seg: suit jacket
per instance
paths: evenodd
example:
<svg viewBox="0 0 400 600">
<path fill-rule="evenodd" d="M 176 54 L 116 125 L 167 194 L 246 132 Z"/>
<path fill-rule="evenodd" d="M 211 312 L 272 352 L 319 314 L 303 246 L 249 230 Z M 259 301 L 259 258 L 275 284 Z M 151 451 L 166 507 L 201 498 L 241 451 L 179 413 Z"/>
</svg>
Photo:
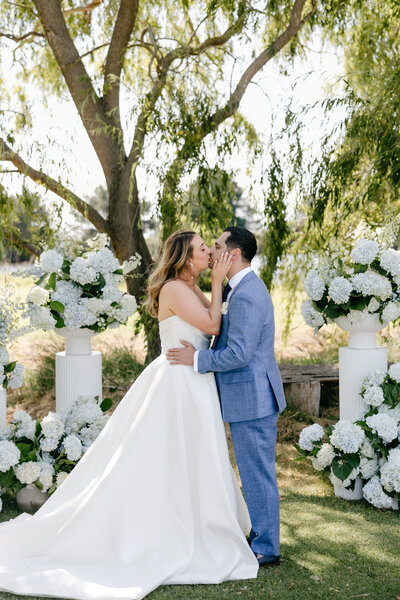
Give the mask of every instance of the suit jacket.
<svg viewBox="0 0 400 600">
<path fill-rule="evenodd" d="M 198 355 L 198 369 L 199 373 L 214 372 L 220 397 L 223 420 L 229 422 L 245 421 L 264 417 L 283 410 L 286 405 L 282 383 L 274 352 L 274 315 L 272 301 L 264 283 L 253 271 L 244 276 L 232 292 L 226 314 L 222 316 L 221 330 L 210 350 L 200 351 Z"/>
</svg>

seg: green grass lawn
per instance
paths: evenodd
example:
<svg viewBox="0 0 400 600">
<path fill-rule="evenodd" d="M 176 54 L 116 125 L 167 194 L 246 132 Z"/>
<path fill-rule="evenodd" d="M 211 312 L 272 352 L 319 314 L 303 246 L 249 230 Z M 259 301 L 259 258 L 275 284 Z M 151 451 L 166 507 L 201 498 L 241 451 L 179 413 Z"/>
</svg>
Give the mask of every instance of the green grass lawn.
<svg viewBox="0 0 400 600">
<path fill-rule="evenodd" d="M 217 600 L 225 598 L 238 598 L 258 600 L 320 600 L 338 599 L 395 600 L 400 599 L 400 571 L 399 566 L 400 544 L 400 521 L 398 512 L 377 510 L 364 502 L 349 502 L 333 497 L 331 485 L 315 475 L 309 463 L 295 461 L 296 454 L 291 445 L 280 443 L 278 447 L 277 465 L 281 496 L 281 566 L 260 570 L 257 580 L 230 582 L 217 585 L 169 586 L 161 587 L 148 596 L 149 600 L 191 599 L 196 600 Z M 1 521 L 16 516 L 17 512 L 10 499 L 5 498 L 4 510 L 0 515 Z M 0 600 L 16 600 L 19 596 L 1 593 Z M 38 597 L 24 597 L 33 600 L 46 600 Z"/>
</svg>

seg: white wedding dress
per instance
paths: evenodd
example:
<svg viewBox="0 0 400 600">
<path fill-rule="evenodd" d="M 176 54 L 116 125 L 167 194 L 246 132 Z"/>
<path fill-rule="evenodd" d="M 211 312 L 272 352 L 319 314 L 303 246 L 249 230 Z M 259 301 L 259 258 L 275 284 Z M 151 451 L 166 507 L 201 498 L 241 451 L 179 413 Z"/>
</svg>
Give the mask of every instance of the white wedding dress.
<svg viewBox="0 0 400 600">
<path fill-rule="evenodd" d="M 257 577 L 258 563 L 242 534 L 250 529 L 248 513 L 230 464 L 215 382 L 213 374 L 196 374 L 192 367 L 170 365 L 163 353 L 143 371 L 122 400 L 100 435 L 65 481 L 34 516 L 25 514 L 0 525 L 0 589 L 20 594 L 91 600 L 125 600 L 140 599 L 162 584 L 206 584 Z M 186 339 L 199 349 L 207 349 L 209 337 L 176 315 L 159 323 L 163 350 L 181 345 L 179 339 Z"/>
</svg>

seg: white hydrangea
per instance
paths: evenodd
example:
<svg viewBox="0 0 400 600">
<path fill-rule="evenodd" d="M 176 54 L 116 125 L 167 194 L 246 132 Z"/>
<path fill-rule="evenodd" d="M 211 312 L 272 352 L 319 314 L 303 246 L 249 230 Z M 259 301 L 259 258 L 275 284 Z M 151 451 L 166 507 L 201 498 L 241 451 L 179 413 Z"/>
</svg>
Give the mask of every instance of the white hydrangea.
<svg viewBox="0 0 400 600">
<path fill-rule="evenodd" d="M 66 410 L 62 416 L 65 423 L 65 430 L 67 434 L 78 432 L 81 428 L 91 424 L 96 423 L 103 417 L 103 413 L 98 403 L 91 397 L 80 397 Z"/>
<path fill-rule="evenodd" d="M 383 404 L 378 408 L 379 413 L 387 414 L 389 417 L 397 423 L 399 423 L 400 419 L 400 404 L 399 404 L 393 408 L 392 408 L 385 404 Z"/>
<path fill-rule="evenodd" d="M 349 476 L 344 480 L 343 481 L 336 476 L 331 470 L 331 472 L 329 476 L 330 480 L 333 485 L 343 486 L 344 488 L 348 488 L 351 484 L 354 479 L 358 476 L 359 472 L 359 468 L 354 468 L 351 472 Z"/>
<path fill-rule="evenodd" d="M 109 249 L 104 247 L 97 251 L 89 254 L 88 259 L 89 265 L 97 272 L 104 274 L 113 272 L 121 268 L 119 262 L 114 255 Z"/>
<path fill-rule="evenodd" d="M 11 372 L 8 384 L 8 387 L 12 389 L 16 389 L 22 386 L 24 373 L 24 367 L 22 363 L 18 362 L 17 362 L 12 372 Z"/>
<path fill-rule="evenodd" d="M 0 363 L 3 365 L 5 365 L 9 363 L 9 354 L 5 346 L 4 345 L 0 345 Z"/>
<path fill-rule="evenodd" d="M 330 441 L 333 446 L 345 453 L 354 453 L 359 450 L 365 438 L 364 432 L 360 426 L 343 419 L 337 422 L 334 427 L 330 437 Z"/>
<path fill-rule="evenodd" d="M 361 390 L 363 391 L 372 386 L 379 386 L 384 382 L 386 375 L 384 371 L 377 369 L 367 374 L 361 381 Z"/>
<path fill-rule="evenodd" d="M 30 420 L 26 419 L 20 421 L 15 423 L 15 437 L 20 438 L 25 437 L 33 441 L 35 434 L 37 420 L 33 420 L 28 414 Z M 19 411 L 22 412 L 24 411 Z"/>
<path fill-rule="evenodd" d="M 30 319 L 33 326 L 39 329 L 47 330 L 51 330 L 55 327 L 56 321 L 52 315 L 48 307 L 35 307 L 30 308 L 29 313 Z"/>
<path fill-rule="evenodd" d="M 38 478 L 43 487 L 43 492 L 47 492 L 50 487 L 52 486 L 53 482 L 53 477 L 55 472 L 54 468 L 51 464 L 46 461 L 40 461 L 39 463 L 40 469 L 40 473 Z"/>
<path fill-rule="evenodd" d="M 64 258 L 60 253 L 53 249 L 51 249 L 42 253 L 40 257 L 40 264 L 42 268 L 46 273 L 51 273 L 56 272 L 61 268 L 63 264 Z"/>
<path fill-rule="evenodd" d="M 361 456 L 367 458 L 375 458 L 376 454 L 374 449 L 373 447 L 367 438 L 365 438 L 361 446 L 360 451 Z"/>
<path fill-rule="evenodd" d="M 12 437 L 13 433 L 13 430 L 11 426 L 6 424 L 2 422 L 0 422 L 0 441 L 4 440 L 8 440 Z"/>
<path fill-rule="evenodd" d="M 360 264 L 367 265 L 371 263 L 376 257 L 379 251 L 379 247 L 378 243 L 372 240 L 364 239 L 360 239 L 356 244 L 353 249 L 350 255 L 353 261 Z"/>
<path fill-rule="evenodd" d="M 2 510 L 3 504 L 2 503 L 2 499 L 0 495 L 0 513 Z"/>
<path fill-rule="evenodd" d="M 321 447 L 316 456 L 316 457 L 318 461 L 322 466 L 324 468 L 331 465 L 332 461 L 335 456 L 335 452 L 333 447 L 332 445 L 328 443 L 324 443 Z"/>
<path fill-rule="evenodd" d="M 0 386 L 1 388 L 4 382 L 5 382 L 4 365 L 0 363 Z"/>
<path fill-rule="evenodd" d="M 67 305 L 63 314 L 64 323 L 67 328 L 72 330 L 84 327 L 89 327 L 95 324 L 97 320 L 97 315 L 88 310 L 87 309 L 84 304 L 72 302 Z"/>
<path fill-rule="evenodd" d="M 387 461 L 382 465 L 381 470 L 381 481 L 383 488 L 387 491 L 400 493 L 400 447 L 390 449 Z"/>
<path fill-rule="evenodd" d="M 370 313 L 375 313 L 380 307 L 380 302 L 374 297 L 372 297 L 367 307 L 367 311 Z"/>
<path fill-rule="evenodd" d="M 375 433 L 386 443 L 389 443 L 397 437 L 397 423 L 385 413 L 379 413 L 374 415 L 373 415 L 366 418 L 366 423 L 372 430 Z"/>
<path fill-rule="evenodd" d="M 302 315 L 306 324 L 312 327 L 321 327 L 325 322 L 323 315 L 315 309 L 311 300 L 307 300 L 302 303 L 301 310 Z"/>
<path fill-rule="evenodd" d="M 17 429 L 17 430 L 22 427 L 24 427 L 32 422 L 32 417 L 26 411 L 22 410 L 18 410 L 14 412 L 12 417 L 11 422 L 16 425 Z"/>
<path fill-rule="evenodd" d="M 135 297 L 129 294 L 124 294 L 120 301 L 120 304 L 123 311 L 129 316 L 133 315 L 136 310 L 137 306 L 136 300 Z"/>
<path fill-rule="evenodd" d="M 319 441 L 324 437 L 324 430 L 321 425 L 315 423 L 310 426 L 303 429 L 300 434 L 299 441 L 299 445 L 302 450 L 312 451 L 314 447 L 314 442 Z"/>
<path fill-rule="evenodd" d="M 16 445 L 12 442 L 7 440 L 2 440 L 0 443 L 0 472 L 7 472 L 10 468 L 15 466 L 19 462 L 20 458 L 20 451 Z"/>
<path fill-rule="evenodd" d="M 123 295 L 123 292 L 117 287 L 113 285 L 105 285 L 102 291 L 102 296 L 103 300 L 104 300 L 110 304 L 114 302 L 120 302 Z"/>
<path fill-rule="evenodd" d="M 331 299 L 337 304 L 344 304 L 349 301 L 350 294 L 352 290 L 352 285 L 349 280 L 344 277 L 340 276 L 334 278 L 330 284 L 328 292 Z"/>
<path fill-rule="evenodd" d="M 70 434 L 63 440 L 63 444 L 68 460 L 75 461 L 79 460 L 82 455 L 82 444 L 80 439 L 76 435 Z"/>
<path fill-rule="evenodd" d="M 307 274 L 304 284 L 304 289 L 308 296 L 313 300 L 317 301 L 321 299 L 325 291 L 325 284 L 322 278 L 316 269 L 311 269 Z"/>
<path fill-rule="evenodd" d="M 361 457 L 360 462 L 359 469 L 361 477 L 365 480 L 369 479 L 376 474 L 379 468 L 379 464 L 376 456 L 370 459 L 365 457 Z"/>
<path fill-rule="evenodd" d="M 102 314 L 106 314 L 110 313 L 112 307 L 110 303 L 103 299 L 99 298 L 82 298 L 80 302 L 83 307 L 88 311 L 98 316 L 98 315 Z"/>
<path fill-rule="evenodd" d="M 27 297 L 27 301 L 39 306 L 44 304 L 48 301 L 50 292 L 49 291 L 39 286 L 34 286 L 29 292 Z"/>
<path fill-rule="evenodd" d="M 382 320 L 387 323 L 394 321 L 400 317 L 400 302 L 389 302 L 385 307 L 382 312 Z"/>
<path fill-rule="evenodd" d="M 31 484 L 35 482 L 39 477 L 41 469 L 39 462 L 29 461 L 20 464 L 14 467 L 14 472 L 17 479 L 23 484 Z"/>
<path fill-rule="evenodd" d="M 64 472 L 58 472 L 56 478 L 56 482 L 57 488 L 63 483 L 68 476 L 68 473 Z"/>
<path fill-rule="evenodd" d="M 72 263 L 70 269 L 70 276 L 71 280 L 75 281 L 80 284 L 84 285 L 95 282 L 97 278 L 97 274 L 94 268 L 89 264 L 88 260 L 82 257 L 77 257 Z"/>
<path fill-rule="evenodd" d="M 392 296 L 392 287 L 388 278 L 373 271 L 370 270 L 363 273 L 358 273 L 353 276 L 351 281 L 354 289 L 359 293 L 365 296 L 375 296 L 382 300 L 386 300 Z"/>
<path fill-rule="evenodd" d="M 364 400 L 368 405 L 377 407 L 381 405 L 384 401 L 384 397 L 382 388 L 376 385 L 373 385 L 367 389 L 363 397 Z"/>
<path fill-rule="evenodd" d="M 69 304 L 78 302 L 82 294 L 81 288 L 71 281 L 60 280 L 56 282 L 56 289 L 52 293 L 52 300 L 61 302 L 65 307 Z"/>
<path fill-rule="evenodd" d="M 79 432 L 79 436 L 85 449 L 87 449 L 93 443 L 100 433 L 102 429 L 103 425 L 99 425 L 97 420 L 96 423 L 94 423 L 82 428 Z M 104 415 L 108 418 L 109 418 L 109 415 Z"/>
<path fill-rule="evenodd" d="M 383 490 L 379 477 L 375 475 L 364 485 L 363 490 L 363 495 L 366 500 L 374 506 L 378 508 L 392 508 L 392 500 Z"/>
<path fill-rule="evenodd" d="M 396 276 L 400 275 L 400 252 L 396 250 L 392 249 L 382 250 L 380 257 L 380 263 L 381 267 L 391 274 L 392 276 Z"/>
<path fill-rule="evenodd" d="M 323 465 L 316 457 L 312 456 L 311 455 L 310 459 L 315 470 L 320 471 L 324 470 L 324 466 Z"/>
<path fill-rule="evenodd" d="M 42 432 L 44 436 L 40 442 L 41 449 L 44 451 L 49 452 L 56 449 L 59 443 L 60 439 L 64 432 L 64 425 L 62 421 L 57 414 L 53 412 L 49 412 L 41 421 Z"/>
<path fill-rule="evenodd" d="M 127 275 L 138 267 L 141 261 L 141 257 L 137 252 L 136 255 L 131 257 L 127 260 L 122 263 L 122 271 L 124 276 L 126 276 Z"/>
<path fill-rule="evenodd" d="M 390 366 L 388 371 L 389 377 L 397 383 L 400 383 L 400 363 L 395 363 Z"/>
</svg>

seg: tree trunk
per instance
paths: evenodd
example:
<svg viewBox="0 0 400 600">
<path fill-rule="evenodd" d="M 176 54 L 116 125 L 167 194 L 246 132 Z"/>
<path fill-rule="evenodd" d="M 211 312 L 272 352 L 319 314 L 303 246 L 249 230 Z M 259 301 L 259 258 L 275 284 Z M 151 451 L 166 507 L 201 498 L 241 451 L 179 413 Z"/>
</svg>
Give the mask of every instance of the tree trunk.
<svg viewBox="0 0 400 600">
<path fill-rule="evenodd" d="M 131 177 L 126 168 L 119 177 L 115 184 L 110 186 L 110 236 L 116 256 L 122 262 L 137 253 L 141 256 L 141 262 L 133 277 L 127 278 L 127 286 L 129 293 L 135 296 L 139 305 L 143 304 L 146 294 L 147 280 L 153 261 L 143 235 L 143 231 L 140 218 L 140 208 L 136 178 L 130 183 Z M 158 321 L 152 317 L 140 305 L 139 309 L 140 318 L 136 331 L 144 327 L 147 349 L 146 362 L 150 362 L 160 354 L 161 348 L 158 330 Z"/>
</svg>

